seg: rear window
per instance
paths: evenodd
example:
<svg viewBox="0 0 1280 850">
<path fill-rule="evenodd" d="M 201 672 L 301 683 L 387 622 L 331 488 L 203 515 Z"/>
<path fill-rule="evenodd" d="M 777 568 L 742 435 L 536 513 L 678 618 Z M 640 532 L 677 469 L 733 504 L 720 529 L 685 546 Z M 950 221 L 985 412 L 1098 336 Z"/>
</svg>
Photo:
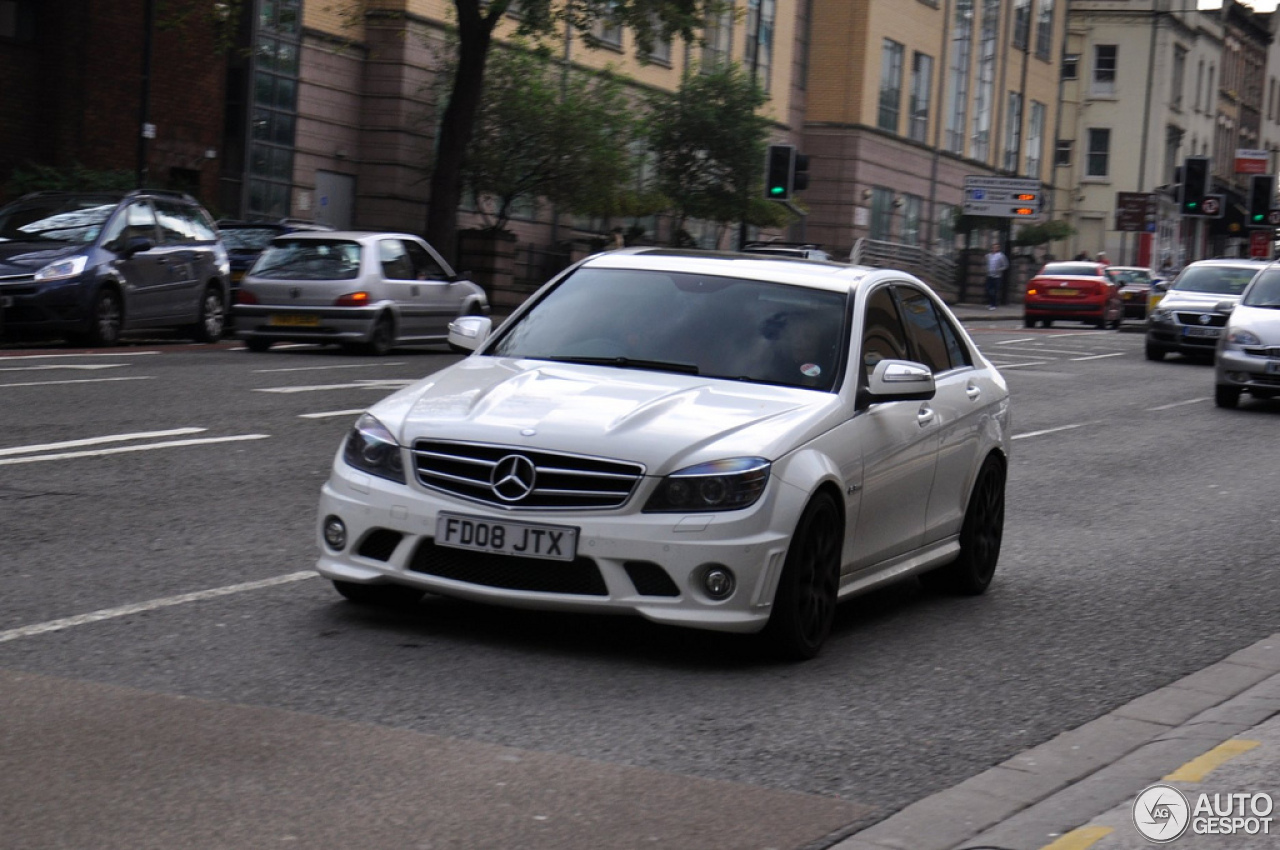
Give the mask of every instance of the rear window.
<svg viewBox="0 0 1280 850">
<path fill-rule="evenodd" d="M 1050 263 L 1045 265 L 1039 274 L 1046 276 L 1091 276 L 1095 277 L 1099 275 L 1098 265 L 1093 263 L 1067 263 Z"/>
<path fill-rule="evenodd" d="M 1106 276 L 1111 280 L 1122 285 L 1134 283 L 1147 284 L 1151 283 L 1151 277 L 1150 273 L 1144 270 L 1134 269 L 1113 269 L 1106 269 Z"/>
<path fill-rule="evenodd" d="M 353 279 L 359 276 L 361 251 L 360 243 L 348 240 L 291 239 L 282 237 L 275 240 L 259 258 L 249 273 L 256 278 L 295 280 L 334 280 Z"/>
<path fill-rule="evenodd" d="M 1212 294 L 1239 295 L 1261 267 L 1206 266 L 1193 266 L 1186 267 L 1170 288 L 1179 291 L 1203 292 Z"/>
<path fill-rule="evenodd" d="M 226 247 L 230 250 L 260 251 L 265 249 L 274 238 L 281 233 L 279 229 L 267 227 L 221 228 L 221 236 Z"/>
</svg>

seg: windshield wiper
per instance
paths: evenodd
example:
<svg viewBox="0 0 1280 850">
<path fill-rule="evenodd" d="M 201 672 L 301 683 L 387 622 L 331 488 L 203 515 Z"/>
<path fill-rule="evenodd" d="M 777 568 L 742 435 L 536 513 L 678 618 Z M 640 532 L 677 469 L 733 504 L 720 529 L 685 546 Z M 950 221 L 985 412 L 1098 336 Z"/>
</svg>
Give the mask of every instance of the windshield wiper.
<svg viewBox="0 0 1280 850">
<path fill-rule="evenodd" d="M 590 365 L 612 366 L 622 368 L 631 368 L 673 372 L 677 373 L 695 375 L 700 374 L 696 364 L 679 362 L 629 358 L 624 356 L 548 356 L 536 358 L 557 362 Z"/>
</svg>

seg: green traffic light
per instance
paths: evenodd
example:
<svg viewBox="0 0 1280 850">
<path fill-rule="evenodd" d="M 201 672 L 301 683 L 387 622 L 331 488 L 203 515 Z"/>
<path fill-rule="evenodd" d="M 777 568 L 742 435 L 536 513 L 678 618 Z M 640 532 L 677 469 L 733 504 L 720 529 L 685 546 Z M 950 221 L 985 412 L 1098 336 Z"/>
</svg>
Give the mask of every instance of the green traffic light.
<svg viewBox="0 0 1280 850">
<path fill-rule="evenodd" d="M 779 186 L 775 186 L 770 188 L 770 194 L 775 195 L 779 195 L 783 194 L 785 190 L 784 187 Z"/>
</svg>

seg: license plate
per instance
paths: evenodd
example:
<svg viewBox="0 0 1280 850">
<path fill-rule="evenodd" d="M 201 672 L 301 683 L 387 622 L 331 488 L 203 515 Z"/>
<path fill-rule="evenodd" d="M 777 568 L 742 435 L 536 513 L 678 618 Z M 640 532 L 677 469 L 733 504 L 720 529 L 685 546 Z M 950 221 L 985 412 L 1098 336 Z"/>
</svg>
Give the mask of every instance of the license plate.
<svg viewBox="0 0 1280 850">
<path fill-rule="evenodd" d="M 319 317 L 312 315 L 299 315 L 286 314 L 282 315 L 270 315 L 268 324 L 272 326 L 305 327 L 318 327 L 320 323 Z"/>
<path fill-rule="evenodd" d="M 454 514 L 440 513 L 437 519 L 435 541 L 437 545 L 482 552 L 550 560 L 571 561 L 576 557 L 578 528 L 505 521 L 498 521 Z"/>
<path fill-rule="evenodd" d="M 1069 296 L 1074 296 L 1079 294 L 1079 289 L 1062 288 L 1058 289 L 1048 290 L 1048 294 L 1052 295 Z"/>
<path fill-rule="evenodd" d="M 1221 329 L 1216 327 L 1185 327 L 1183 330 L 1183 336 L 1193 337 L 1216 338 L 1221 335 Z"/>
</svg>

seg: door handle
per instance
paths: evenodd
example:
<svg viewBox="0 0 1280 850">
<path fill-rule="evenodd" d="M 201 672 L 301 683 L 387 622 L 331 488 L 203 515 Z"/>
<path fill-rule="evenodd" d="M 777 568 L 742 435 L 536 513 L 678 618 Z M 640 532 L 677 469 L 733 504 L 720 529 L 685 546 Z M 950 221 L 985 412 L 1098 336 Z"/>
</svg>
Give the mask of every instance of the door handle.
<svg viewBox="0 0 1280 850">
<path fill-rule="evenodd" d="M 981 396 L 981 388 L 973 384 L 969 384 L 966 389 L 966 394 L 969 399 L 976 402 Z"/>
<path fill-rule="evenodd" d="M 935 412 L 930 406 L 926 405 L 921 407 L 917 415 L 917 422 L 920 427 L 926 427 L 934 422 L 935 416 Z"/>
</svg>

